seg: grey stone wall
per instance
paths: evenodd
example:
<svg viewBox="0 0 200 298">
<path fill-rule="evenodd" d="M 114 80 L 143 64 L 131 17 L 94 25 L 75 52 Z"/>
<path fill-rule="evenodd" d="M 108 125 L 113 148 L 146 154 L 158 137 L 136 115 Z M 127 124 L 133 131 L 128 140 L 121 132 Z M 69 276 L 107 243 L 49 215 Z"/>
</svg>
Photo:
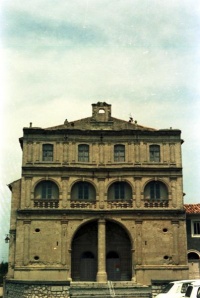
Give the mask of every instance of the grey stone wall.
<svg viewBox="0 0 200 298">
<path fill-rule="evenodd" d="M 68 298 L 69 296 L 69 284 L 59 283 L 58 282 L 54 284 L 53 282 L 32 282 L 12 281 L 8 281 L 5 283 L 4 294 L 3 298 L 57 298 Z"/>
</svg>

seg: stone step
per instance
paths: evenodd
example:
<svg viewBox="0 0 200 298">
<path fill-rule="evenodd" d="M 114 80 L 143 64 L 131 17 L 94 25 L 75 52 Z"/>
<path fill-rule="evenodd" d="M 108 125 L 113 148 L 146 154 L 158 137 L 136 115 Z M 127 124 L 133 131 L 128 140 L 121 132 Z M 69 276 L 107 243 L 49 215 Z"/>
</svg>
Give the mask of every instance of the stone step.
<svg viewBox="0 0 200 298">
<path fill-rule="evenodd" d="M 150 298 L 151 296 L 151 288 L 146 286 L 135 284 L 132 282 L 112 282 L 112 288 L 110 289 L 108 284 L 106 283 L 88 282 L 72 282 L 70 286 L 70 297 L 73 298 L 92 298 L 90 297 L 100 298 L 104 297 L 105 298 L 109 297 L 124 298 Z"/>
</svg>

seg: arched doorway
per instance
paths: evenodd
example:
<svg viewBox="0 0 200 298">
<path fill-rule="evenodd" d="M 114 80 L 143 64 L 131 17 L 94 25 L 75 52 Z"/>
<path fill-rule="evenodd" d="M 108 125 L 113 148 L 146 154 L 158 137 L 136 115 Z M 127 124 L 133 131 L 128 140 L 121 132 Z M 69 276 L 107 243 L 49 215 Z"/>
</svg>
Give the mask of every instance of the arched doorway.
<svg viewBox="0 0 200 298">
<path fill-rule="evenodd" d="M 195 251 L 191 251 L 189 252 L 188 253 L 188 257 L 189 273 L 189 278 L 192 279 L 199 279 L 200 277 L 200 260 L 199 253 Z"/>
<path fill-rule="evenodd" d="M 118 224 L 107 220 L 106 225 L 106 264 L 107 276 L 108 280 L 117 281 L 125 281 L 131 280 L 132 276 L 132 267 L 131 244 L 130 239 L 128 235 L 124 229 Z"/>
<path fill-rule="evenodd" d="M 96 281 L 98 266 L 98 221 L 93 221 L 82 226 L 76 233 L 73 239 L 72 244 L 71 276 L 73 281 Z M 129 237 L 126 231 L 119 224 L 110 221 L 106 221 L 106 225 L 105 244 L 106 244 L 105 251 L 106 271 L 108 280 L 117 281 L 126 281 L 131 280 L 132 276 L 131 242 Z"/>
<path fill-rule="evenodd" d="M 77 232 L 74 237 L 72 244 L 72 273 L 71 273 L 73 281 L 95 281 L 97 273 L 97 222 L 93 221 L 81 227 Z"/>
</svg>

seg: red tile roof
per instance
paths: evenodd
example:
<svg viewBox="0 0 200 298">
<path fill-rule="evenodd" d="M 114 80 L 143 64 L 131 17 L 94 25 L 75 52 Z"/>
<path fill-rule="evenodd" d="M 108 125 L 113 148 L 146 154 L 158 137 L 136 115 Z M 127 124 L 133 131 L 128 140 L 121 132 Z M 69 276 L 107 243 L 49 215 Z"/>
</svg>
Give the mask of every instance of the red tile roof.
<svg viewBox="0 0 200 298">
<path fill-rule="evenodd" d="M 187 214 L 197 214 L 199 213 L 200 215 L 200 204 L 184 204 L 184 208 L 185 208 Z"/>
</svg>

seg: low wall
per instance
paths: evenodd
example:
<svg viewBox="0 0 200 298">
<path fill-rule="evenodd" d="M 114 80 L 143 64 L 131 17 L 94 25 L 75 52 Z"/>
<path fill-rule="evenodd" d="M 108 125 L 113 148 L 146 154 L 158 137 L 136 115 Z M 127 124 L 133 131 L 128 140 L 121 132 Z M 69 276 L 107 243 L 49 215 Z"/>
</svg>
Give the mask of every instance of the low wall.
<svg viewBox="0 0 200 298">
<path fill-rule="evenodd" d="M 38 297 L 45 298 L 67 298 L 69 297 L 69 293 L 70 283 L 68 282 L 42 281 L 31 281 L 9 280 L 5 280 L 4 293 L 4 298 L 40 298 Z"/>
</svg>

